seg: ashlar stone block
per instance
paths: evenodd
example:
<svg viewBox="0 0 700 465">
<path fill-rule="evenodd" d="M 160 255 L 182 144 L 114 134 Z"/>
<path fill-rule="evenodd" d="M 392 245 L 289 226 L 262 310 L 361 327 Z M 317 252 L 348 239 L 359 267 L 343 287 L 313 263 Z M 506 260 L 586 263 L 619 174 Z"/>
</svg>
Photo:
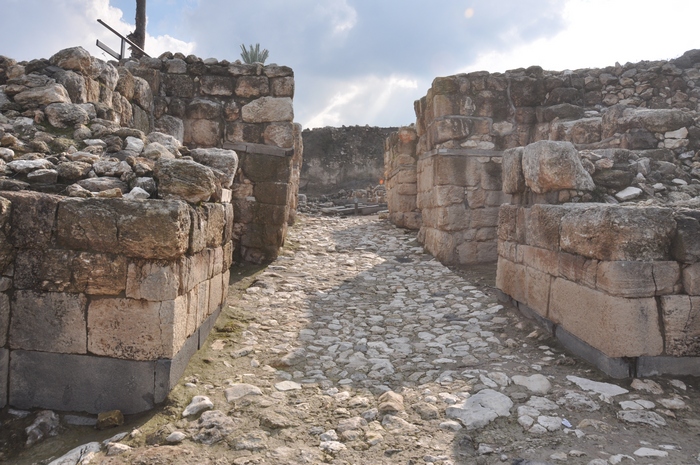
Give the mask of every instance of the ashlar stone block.
<svg viewBox="0 0 700 465">
<path fill-rule="evenodd" d="M 171 358 L 177 351 L 177 346 L 182 338 L 180 333 L 186 333 L 187 297 L 181 296 L 174 300 L 158 302 L 120 298 L 110 298 L 94 299 L 90 302 L 87 313 L 88 341 L 88 351 L 93 354 L 128 360 L 155 360 L 161 358 Z"/>
<path fill-rule="evenodd" d="M 681 295 L 670 295 L 660 297 L 665 334 L 665 344 L 666 354 L 676 356 L 700 356 L 700 297 Z"/>
<path fill-rule="evenodd" d="M 14 294 L 11 308 L 12 314 L 9 335 L 9 342 L 12 349 L 34 350 L 48 352 L 82 354 L 86 353 L 87 343 L 85 312 L 87 305 L 87 297 L 82 294 L 47 292 L 38 292 L 30 290 L 17 290 Z"/>
<path fill-rule="evenodd" d="M 126 286 L 126 297 L 132 299 L 141 299 L 151 301 L 162 301 L 173 300 L 177 298 L 180 286 L 180 270 L 177 262 L 171 261 L 171 262 L 135 260 L 129 263 L 128 268 Z"/>
<path fill-rule="evenodd" d="M 566 330 L 610 357 L 631 357 L 660 355 L 665 350 L 659 322 L 656 299 L 652 297 L 634 299 L 610 295 L 558 277 L 552 284 L 549 308 L 549 319 L 562 326 Z"/>
</svg>

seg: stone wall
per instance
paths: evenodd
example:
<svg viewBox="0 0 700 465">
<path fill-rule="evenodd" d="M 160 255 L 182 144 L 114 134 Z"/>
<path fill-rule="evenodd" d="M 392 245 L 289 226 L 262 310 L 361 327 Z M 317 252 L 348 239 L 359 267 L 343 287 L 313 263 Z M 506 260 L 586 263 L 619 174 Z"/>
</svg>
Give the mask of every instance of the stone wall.
<svg viewBox="0 0 700 465">
<path fill-rule="evenodd" d="M 304 161 L 301 172 L 300 191 L 310 196 L 334 194 L 341 190 L 365 189 L 369 186 L 376 186 L 384 176 L 383 148 L 385 139 L 398 128 L 384 128 L 364 126 L 339 127 L 330 127 L 303 130 L 304 154 Z"/>
<path fill-rule="evenodd" d="M 631 63 L 600 69 L 569 70 L 560 72 L 546 71 L 536 66 L 499 73 L 479 72 L 436 78 L 426 96 L 415 102 L 418 159 L 417 204 L 422 216 L 420 241 L 444 263 L 468 263 L 487 262 L 496 260 L 495 235 L 498 205 L 510 202 L 510 193 L 500 192 L 502 151 L 544 140 L 567 141 L 581 153 L 583 166 L 595 182 L 594 190 L 562 193 L 562 201 L 598 201 L 614 203 L 632 200 L 682 201 L 700 195 L 700 128 L 696 124 L 700 82 L 700 51 L 694 50 L 672 61 Z M 532 202 L 544 199 L 541 193 L 531 192 L 529 200 L 518 197 L 518 201 Z"/>
<path fill-rule="evenodd" d="M 49 59 L 20 63 L 0 56 L 0 386 L 0 406 L 99 412 L 117 408 L 128 414 L 146 410 L 163 401 L 184 370 L 192 354 L 203 344 L 226 299 L 233 257 L 258 263 L 274 260 L 294 217 L 302 156 L 301 128 L 292 121 L 293 72 L 285 66 L 246 65 L 173 55 L 107 64 L 78 47 L 61 51 Z"/>
<path fill-rule="evenodd" d="M 25 191 L 0 193 L 2 236 L 2 291 L 0 298 L 0 359 L 4 360 L 2 378 L 10 381 L 0 398 L 0 404 L 24 409 L 37 407 L 97 413 L 117 408 L 128 414 L 146 410 L 163 401 L 182 373 L 190 357 L 202 344 L 226 300 L 233 249 L 233 208 L 231 204 L 209 203 L 193 206 L 183 201 L 165 200 L 79 199 Z"/>
<path fill-rule="evenodd" d="M 698 210 L 679 207 L 627 206 L 567 203 L 562 205 L 502 206 L 500 213 L 497 285 L 524 312 L 538 319 L 565 345 L 613 377 L 646 376 L 662 373 L 697 376 L 700 359 L 700 314 L 697 307 L 700 281 L 697 244 L 700 231 Z"/>
<path fill-rule="evenodd" d="M 156 191 L 163 182 L 154 171 L 158 159 L 188 157 L 213 169 L 220 179 L 201 180 L 194 184 L 212 185 L 211 194 L 203 200 L 232 197 L 236 219 L 235 239 L 237 257 L 258 263 L 272 260 L 283 243 L 291 212 L 289 201 L 295 202 L 294 157 L 301 161 L 300 131 L 293 123 L 294 76 L 291 68 L 275 65 L 248 65 L 210 59 L 205 61 L 193 56 L 166 54 L 160 57 L 105 63 L 78 47 L 61 51 L 49 59 L 22 63 L 0 57 L 0 110 L 4 116 L 0 145 L 4 149 L 6 189 L 30 189 L 67 195 L 87 196 L 85 189 L 94 193 L 117 187 L 124 196 L 136 187 L 145 188 L 150 198 L 164 197 Z M 212 161 L 211 151 L 202 150 L 217 147 L 235 151 L 241 163 L 231 173 Z M 96 182 L 94 178 L 111 178 Z"/>
<path fill-rule="evenodd" d="M 414 127 L 402 127 L 387 138 L 385 144 L 384 162 L 385 170 L 384 176 L 387 195 L 387 201 L 390 214 L 390 221 L 397 226 L 409 229 L 419 229 L 421 225 L 421 213 L 417 205 L 417 156 L 416 152 L 417 136 Z"/>
</svg>

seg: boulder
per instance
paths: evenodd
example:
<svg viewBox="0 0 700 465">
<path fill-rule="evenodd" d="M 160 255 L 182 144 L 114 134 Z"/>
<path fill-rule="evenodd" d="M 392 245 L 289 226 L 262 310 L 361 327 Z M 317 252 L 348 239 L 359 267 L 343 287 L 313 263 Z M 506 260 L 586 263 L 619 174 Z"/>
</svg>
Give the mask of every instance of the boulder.
<svg viewBox="0 0 700 465">
<path fill-rule="evenodd" d="M 107 191 L 111 189 L 119 189 L 122 194 L 129 192 L 128 185 L 119 179 L 112 177 L 98 177 L 94 178 L 84 179 L 77 182 L 78 185 L 94 193 Z"/>
<path fill-rule="evenodd" d="M 281 98 L 269 97 L 262 97 L 242 107 L 242 118 L 244 122 L 253 123 L 259 123 L 283 121 L 293 121 L 294 115 L 292 103 L 292 99 L 288 97 Z"/>
<path fill-rule="evenodd" d="M 184 200 L 191 203 L 196 203 L 209 200 L 217 191 L 217 178 L 211 169 L 194 161 L 181 159 L 171 160 L 160 158 L 155 165 L 154 174 L 158 187 L 158 196 L 163 199 Z"/>
<path fill-rule="evenodd" d="M 583 166 L 576 150 L 571 142 L 548 141 L 542 140 L 524 147 L 522 158 L 523 172 L 526 185 L 539 194 L 555 191 L 569 189 L 590 191 L 595 188 L 593 181 Z"/>
<path fill-rule="evenodd" d="M 90 119 L 89 115 L 85 108 L 78 104 L 66 103 L 54 103 L 47 106 L 44 111 L 50 124 L 57 128 L 63 128 L 72 127 L 78 124 L 87 124 Z"/>
<path fill-rule="evenodd" d="M 655 207 L 633 207 L 593 204 L 568 204 L 564 207 L 568 210 L 561 219 L 561 250 L 590 258 L 609 261 L 660 260 L 669 260 L 671 241 L 674 236 L 676 225 L 671 209 Z"/>
<path fill-rule="evenodd" d="M 216 148 L 201 148 L 190 150 L 189 154 L 195 161 L 212 169 L 221 183 L 223 188 L 230 188 L 233 182 L 238 166 L 238 157 L 236 151 Z"/>
<path fill-rule="evenodd" d="M 71 70 L 87 76 L 91 76 L 93 69 L 93 59 L 88 51 L 81 47 L 73 47 L 71 48 L 63 49 L 52 56 L 49 60 L 51 64 L 65 70 Z"/>
<path fill-rule="evenodd" d="M 14 98 L 14 103 L 24 106 L 31 106 L 33 107 L 47 105 L 54 103 L 71 103 L 70 97 L 66 89 L 60 84 L 54 83 L 43 87 L 33 88 L 28 89 L 17 94 Z"/>
</svg>

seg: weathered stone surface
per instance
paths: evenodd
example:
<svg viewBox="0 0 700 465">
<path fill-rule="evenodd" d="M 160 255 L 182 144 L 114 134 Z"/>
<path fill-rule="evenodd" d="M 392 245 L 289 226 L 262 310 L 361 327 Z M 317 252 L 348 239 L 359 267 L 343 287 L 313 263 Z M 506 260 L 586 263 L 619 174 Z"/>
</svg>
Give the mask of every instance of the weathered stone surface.
<svg viewBox="0 0 700 465">
<path fill-rule="evenodd" d="M 629 299 L 621 297 L 610 296 L 601 292 L 558 278 L 552 284 L 551 295 L 549 303 L 549 318 L 554 322 L 561 325 L 569 332 L 611 357 L 631 357 L 645 355 L 660 355 L 663 350 L 663 342 L 658 321 L 656 303 L 654 298 Z"/>
<path fill-rule="evenodd" d="M 15 292 L 12 306 L 13 310 L 13 317 L 11 321 L 9 336 L 10 346 L 14 349 L 35 350 L 49 352 L 86 354 L 85 310 L 88 302 L 84 295 L 59 293 L 45 293 L 28 290 L 19 290 Z"/>
<path fill-rule="evenodd" d="M 78 124 L 87 124 L 90 118 L 88 113 L 80 104 L 64 103 L 53 103 L 45 107 L 44 111 L 50 124 L 57 128 L 62 128 L 73 127 Z"/>
<path fill-rule="evenodd" d="M 48 61 L 53 65 L 68 70 L 72 70 L 84 75 L 91 75 L 94 70 L 93 63 L 94 58 L 90 54 L 88 51 L 81 47 L 70 47 L 62 50 L 53 55 Z"/>
<path fill-rule="evenodd" d="M 59 84 L 55 83 L 42 87 L 28 89 L 14 96 L 15 103 L 25 106 L 36 106 L 49 105 L 53 103 L 62 103 L 71 104 L 70 96 L 65 88 Z"/>
<path fill-rule="evenodd" d="M 670 244 L 675 228 L 671 210 L 657 207 L 634 207 L 608 206 L 592 204 L 566 206 L 568 212 L 562 217 L 561 234 L 561 247 L 564 251 L 590 258 L 608 261 L 643 260 L 665 260 L 669 258 Z"/>
<path fill-rule="evenodd" d="M 130 257 L 153 259 L 171 259 L 180 257 L 187 249 L 189 243 L 190 217 L 186 204 L 181 202 L 150 200 L 146 202 L 115 199 L 65 199 L 60 204 L 57 216 L 57 238 L 58 244 L 72 249 L 111 253 L 117 250 Z M 153 228 L 154 223 L 160 227 Z"/>
<path fill-rule="evenodd" d="M 280 98 L 274 97 L 262 97 L 243 106 L 241 112 L 241 116 L 244 122 L 254 123 L 278 122 L 283 121 L 293 121 L 294 116 L 291 98 L 285 97 Z"/>
<path fill-rule="evenodd" d="M 127 261 L 125 257 L 120 255 L 112 255 L 87 252 L 79 252 L 75 254 L 71 264 L 72 275 L 71 280 L 75 288 L 79 292 L 83 292 L 89 295 L 117 295 L 124 291 L 126 286 L 127 268 Z"/>
<path fill-rule="evenodd" d="M 526 185 L 522 165 L 523 147 L 516 147 L 518 148 L 507 149 L 503 154 L 502 168 L 503 172 L 503 191 L 507 194 L 515 194 L 524 192 Z"/>
<path fill-rule="evenodd" d="M 686 263 L 694 263 L 700 261 L 700 220 L 688 213 L 684 214 L 683 213 L 675 215 L 675 222 L 677 226 L 675 236 L 672 241 L 671 248 L 673 256 L 676 260 Z"/>
<path fill-rule="evenodd" d="M 567 142 L 547 141 L 539 141 L 524 147 L 522 158 L 523 173 L 526 185 L 538 194 L 567 189 L 584 190 L 593 190 L 595 186 L 590 176 L 583 167 L 577 152 L 573 145 Z"/>
<path fill-rule="evenodd" d="M 528 244 L 554 251 L 559 250 L 561 220 L 566 212 L 564 208 L 554 205 L 537 204 L 530 207 L 530 213 L 527 217 L 525 225 L 527 229 L 526 237 Z"/>
<path fill-rule="evenodd" d="M 154 176 L 158 184 L 158 193 L 161 198 L 171 200 L 183 200 L 193 203 L 207 201 L 215 194 L 217 186 L 214 172 L 209 168 L 193 161 L 180 159 L 170 160 L 159 158 L 154 169 Z"/>
<path fill-rule="evenodd" d="M 33 192 L 12 192 L 2 191 L 0 195 L 12 203 L 12 213 L 10 217 L 10 228 L 9 240 L 16 248 L 45 248 L 50 244 L 53 232 L 56 226 L 56 211 L 61 197 Z"/>
<path fill-rule="evenodd" d="M 187 307 L 185 297 L 180 297 L 174 300 L 159 302 L 118 298 L 95 299 L 90 302 L 87 312 L 88 341 L 87 348 L 90 353 L 116 358 L 134 360 L 155 360 L 161 358 L 173 358 L 186 339 L 185 331 Z"/>
<path fill-rule="evenodd" d="M 165 263 L 146 261 L 132 261 L 128 266 L 126 286 L 126 298 L 139 299 L 151 301 L 156 301 L 173 300 L 177 298 L 180 285 L 180 273 L 179 268 L 176 262 Z"/>
<path fill-rule="evenodd" d="M 126 183 L 115 177 L 104 176 L 95 178 L 84 179 L 77 182 L 78 185 L 91 192 L 101 192 L 113 189 L 119 189 L 124 194 L 128 193 L 130 189 Z"/>
<path fill-rule="evenodd" d="M 694 296 L 676 295 L 661 297 L 661 309 L 664 323 L 666 354 L 677 356 L 700 356 L 700 298 Z"/>
<path fill-rule="evenodd" d="M 227 189 L 231 187 L 238 167 L 238 157 L 235 151 L 216 148 L 199 148 L 190 150 L 190 156 L 197 162 L 212 169 L 221 184 L 222 187 Z"/>
</svg>

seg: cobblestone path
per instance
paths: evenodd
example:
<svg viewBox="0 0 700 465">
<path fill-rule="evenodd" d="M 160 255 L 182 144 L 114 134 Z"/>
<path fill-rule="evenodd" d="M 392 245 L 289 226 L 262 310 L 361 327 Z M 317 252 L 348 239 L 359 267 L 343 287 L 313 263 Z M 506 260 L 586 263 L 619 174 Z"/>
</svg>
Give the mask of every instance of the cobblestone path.
<svg viewBox="0 0 700 465">
<path fill-rule="evenodd" d="M 493 288 L 468 281 L 462 272 L 450 270 L 423 252 L 414 235 L 375 218 L 324 218 L 303 216 L 291 230 L 281 256 L 258 275 L 252 285 L 231 299 L 205 349 L 194 358 L 164 412 L 107 449 L 117 454 L 91 463 L 342 464 L 586 464 L 593 465 L 627 463 L 691 464 L 700 461 L 700 407 L 697 379 L 609 380 L 591 367 L 565 353 L 558 344 L 513 309 L 498 302 Z"/>
</svg>

